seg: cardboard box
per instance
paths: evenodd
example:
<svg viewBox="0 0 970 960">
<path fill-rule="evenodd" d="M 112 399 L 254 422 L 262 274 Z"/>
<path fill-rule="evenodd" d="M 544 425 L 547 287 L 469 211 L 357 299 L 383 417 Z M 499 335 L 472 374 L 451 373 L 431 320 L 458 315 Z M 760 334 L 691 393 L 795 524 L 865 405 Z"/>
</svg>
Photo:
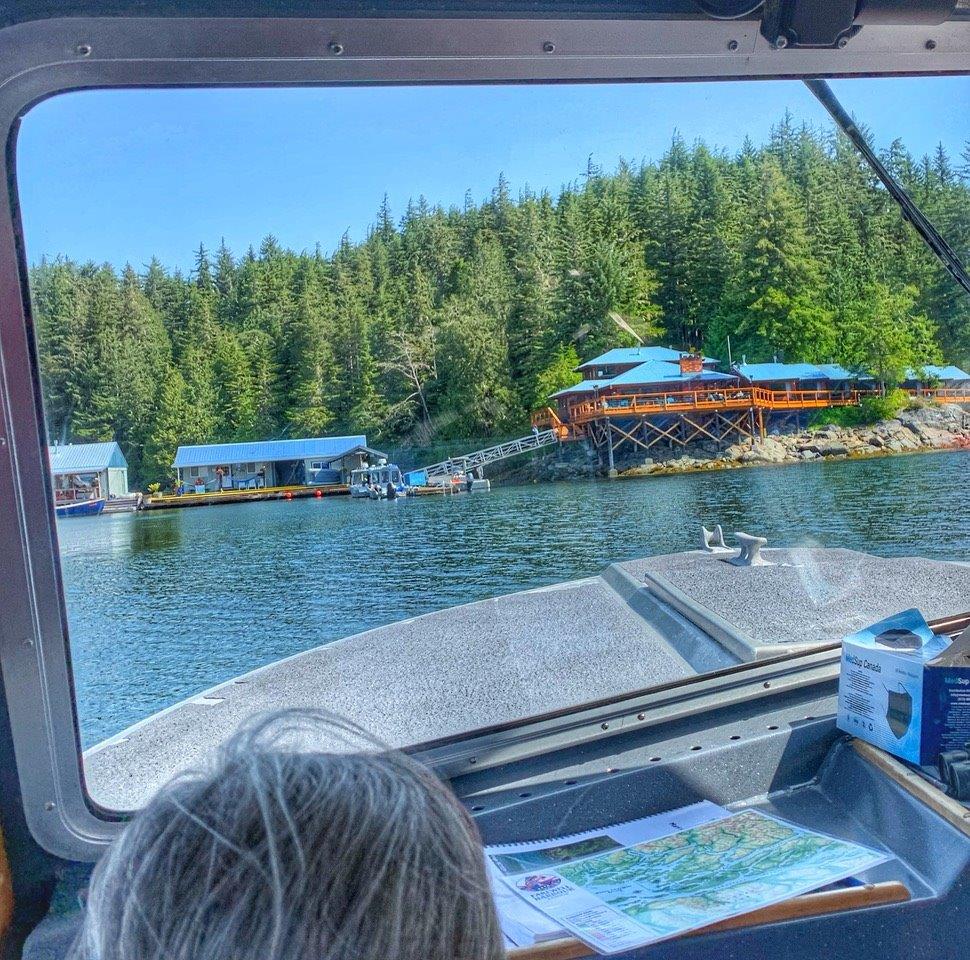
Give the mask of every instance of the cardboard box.
<svg viewBox="0 0 970 960">
<path fill-rule="evenodd" d="M 907 610 L 843 639 L 839 687 L 837 724 L 840 729 L 915 764 L 935 764 L 941 750 L 962 749 L 970 739 L 970 637 L 966 634 L 952 643 L 948 637 L 934 634 L 918 610 Z"/>
</svg>

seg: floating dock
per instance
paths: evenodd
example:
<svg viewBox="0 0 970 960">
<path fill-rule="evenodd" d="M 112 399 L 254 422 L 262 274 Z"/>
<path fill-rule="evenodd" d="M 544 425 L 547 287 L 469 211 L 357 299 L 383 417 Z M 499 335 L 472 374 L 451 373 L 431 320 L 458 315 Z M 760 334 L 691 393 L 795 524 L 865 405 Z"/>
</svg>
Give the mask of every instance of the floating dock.
<svg viewBox="0 0 970 960">
<path fill-rule="evenodd" d="M 241 489 L 214 491 L 199 494 L 193 493 L 148 496 L 143 500 L 142 509 L 148 510 L 169 509 L 271 500 L 288 500 L 302 498 L 316 498 L 349 495 L 349 487 L 344 484 L 327 484 L 310 486 L 300 485 L 266 487 L 257 489 Z"/>
</svg>

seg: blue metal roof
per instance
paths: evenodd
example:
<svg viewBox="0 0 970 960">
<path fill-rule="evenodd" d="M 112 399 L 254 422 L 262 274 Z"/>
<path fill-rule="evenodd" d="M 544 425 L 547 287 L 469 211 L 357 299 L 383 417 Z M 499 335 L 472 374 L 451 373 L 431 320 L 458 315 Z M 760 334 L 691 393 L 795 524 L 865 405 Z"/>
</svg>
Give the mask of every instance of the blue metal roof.
<svg viewBox="0 0 970 960">
<path fill-rule="evenodd" d="M 688 351 L 678 350 L 661 346 L 642 346 L 627 348 L 615 348 L 597 357 L 582 363 L 576 370 L 588 369 L 595 366 L 637 363 L 648 361 L 663 361 L 677 363 L 682 356 L 686 355 Z M 704 363 L 717 363 L 717 359 L 705 357 Z"/>
<path fill-rule="evenodd" d="M 965 381 L 970 380 L 970 374 L 955 365 L 925 365 L 919 372 L 912 369 L 908 370 L 906 374 L 906 380 L 910 380 L 915 381 L 923 378 L 916 374 L 924 374 L 928 378 L 934 378 L 944 381 Z"/>
<path fill-rule="evenodd" d="M 127 462 L 117 442 L 112 442 L 73 444 L 50 446 L 48 449 L 52 475 L 59 475 L 73 473 L 93 473 L 109 468 L 127 468 Z"/>
<path fill-rule="evenodd" d="M 644 362 L 605 382 L 607 386 L 628 385 L 664 385 L 668 384 L 716 381 L 732 381 L 738 379 L 735 375 L 706 370 L 694 373 L 681 373 L 679 366 L 672 363 L 657 360 Z"/>
<path fill-rule="evenodd" d="M 735 368 L 740 375 L 753 382 L 792 380 L 804 381 L 811 380 L 849 380 L 860 379 L 859 375 L 855 374 L 836 364 L 784 363 L 773 362 L 773 363 L 736 364 Z"/>
<path fill-rule="evenodd" d="M 601 389 L 612 382 L 610 379 L 592 379 L 590 380 L 583 380 L 574 385 L 559 391 L 550 395 L 550 399 L 565 396 L 586 393 Z"/>
<path fill-rule="evenodd" d="M 172 466 L 179 468 L 198 466 L 209 466 L 245 462 L 268 462 L 314 458 L 330 460 L 339 458 L 357 447 L 367 446 L 366 435 L 331 437 L 185 446 L 179 446 Z"/>
</svg>

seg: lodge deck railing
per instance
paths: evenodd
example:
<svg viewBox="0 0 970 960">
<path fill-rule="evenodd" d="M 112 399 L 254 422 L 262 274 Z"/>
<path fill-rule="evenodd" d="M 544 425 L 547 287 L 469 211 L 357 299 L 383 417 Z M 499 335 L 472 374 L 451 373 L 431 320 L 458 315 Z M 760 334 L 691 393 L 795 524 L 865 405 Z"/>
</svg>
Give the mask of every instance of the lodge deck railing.
<svg viewBox="0 0 970 960">
<path fill-rule="evenodd" d="M 810 410 L 858 405 L 866 396 L 878 396 L 877 391 L 831 391 L 821 390 L 781 391 L 749 386 L 670 392 L 640 392 L 612 395 L 572 403 L 565 407 L 562 419 L 549 409 L 566 437 L 570 428 L 605 418 L 616 418 L 697 412 L 723 412 L 735 410 L 788 411 Z M 970 389 L 907 390 L 912 396 L 942 402 L 970 402 Z M 551 422 L 547 416 L 545 422 Z"/>
</svg>

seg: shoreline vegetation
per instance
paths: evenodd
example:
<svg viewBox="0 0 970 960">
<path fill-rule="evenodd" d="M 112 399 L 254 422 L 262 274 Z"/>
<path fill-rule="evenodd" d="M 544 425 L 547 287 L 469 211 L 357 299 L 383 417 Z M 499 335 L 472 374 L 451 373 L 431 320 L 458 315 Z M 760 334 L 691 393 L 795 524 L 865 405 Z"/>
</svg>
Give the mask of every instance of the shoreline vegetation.
<svg viewBox="0 0 970 960">
<path fill-rule="evenodd" d="M 736 444 L 720 449 L 711 444 L 699 444 L 687 450 L 658 451 L 652 455 L 638 454 L 618 458 L 616 479 L 633 479 L 653 476 L 769 465 L 788 465 L 814 462 L 871 458 L 920 453 L 970 450 L 970 411 L 957 404 L 926 404 L 901 411 L 896 417 L 867 425 L 846 426 L 828 424 L 802 431 L 773 434 L 753 444 Z M 508 482 L 538 482 L 606 477 L 606 471 L 580 443 L 573 443 L 556 453 L 534 458 L 531 462 L 509 467 L 498 479 Z"/>
<path fill-rule="evenodd" d="M 358 433 L 379 449 L 406 449 L 528 432 L 531 412 L 580 377 L 573 371 L 581 360 L 638 341 L 701 351 L 722 360 L 829 362 L 868 372 L 884 385 L 899 383 L 907 370 L 942 360 L 964 366 L 970 361 L 970 306 L 848 141 L 832 129 L 798 126 L 786 115 L 762 145 L 748 141 L 735 153 L 676 137 L 658 160 L 621 163 L 609 173 L 589 162 L 586 172 L 556 193 L 522 190 L 517 197 L 503 177 L 487 199 L 445 209 L 420 198 L 393 214 L 385 198 L 364 240 L 343 239 L 333 251 L 284 249 L 271 235 L 249 251 L 198 248 L 192 271 L 173 270 L 157 260 L 122 267 L 49 257 L 32 267 L 30 281 L 50 439 L 53 443 L 117 440 L 126 454 L 132 487 L 171 483 L 176 446 Z M 914 157 L 896 140 L 882 153 L 885 162 L 965 260 L 970 252 L 970 154 Z"/>
</svg>

